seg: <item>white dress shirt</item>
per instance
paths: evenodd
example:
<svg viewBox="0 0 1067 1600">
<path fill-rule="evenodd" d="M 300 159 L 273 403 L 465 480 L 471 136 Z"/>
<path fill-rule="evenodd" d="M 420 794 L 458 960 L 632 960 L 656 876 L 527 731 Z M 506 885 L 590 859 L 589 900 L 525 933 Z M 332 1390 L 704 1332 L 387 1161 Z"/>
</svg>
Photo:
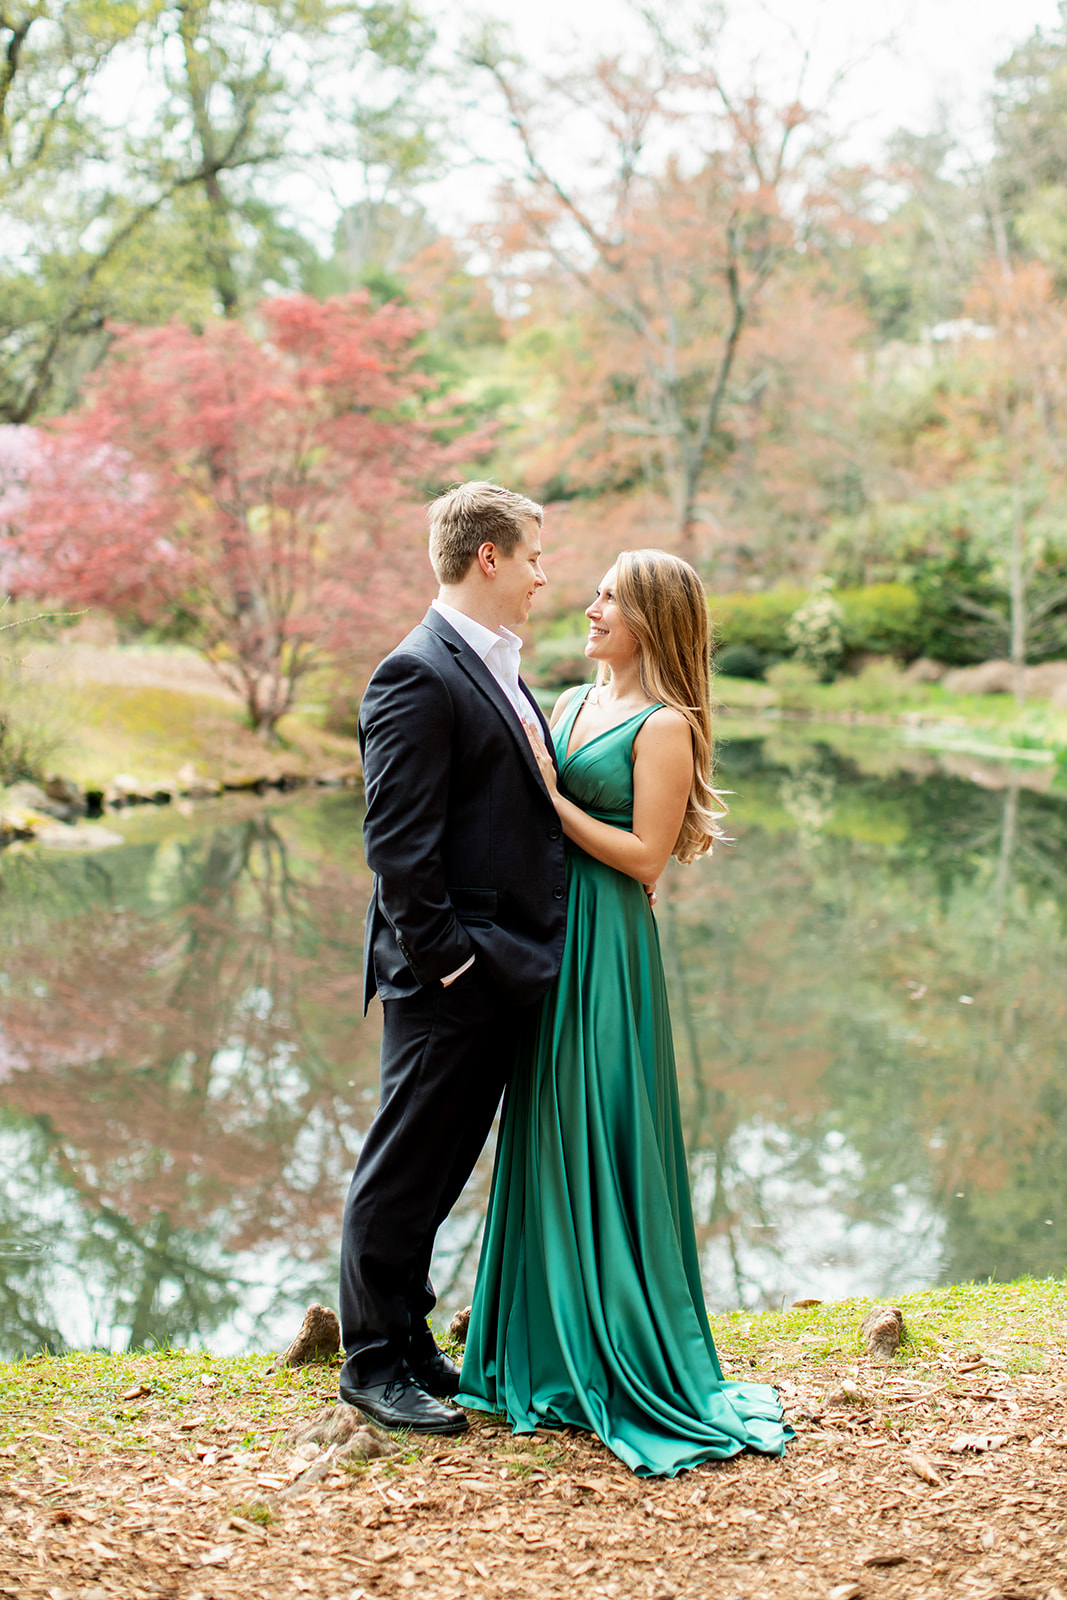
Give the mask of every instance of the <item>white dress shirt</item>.
<svg viewBox="0 0 1067 1600">
<path fill-rule="evenodd" d="M 497 680 L 520 719 L 530 718 L 532 707 L 520 687 L 519 674 L 522 640 L 502 625 L 496 632 L 444 602 L 434 598 L 430 605 L 460 634 L 464 641 L 483 661 Z"/>
<path fill-rule="evenodd" d="M 444 602 L 434 599 L 430 604 L 455 630 L 487 666 L 500 685 L 520 720 L 530 716 L 532 708 L 519 685 L 519 672 L 522 640 L 503 626 L 496 632 Z M 476 957 L 472 954 L 460 968 L 441 979 L 442 986 L 448 986 L 472 966 Z"/>
</svg>

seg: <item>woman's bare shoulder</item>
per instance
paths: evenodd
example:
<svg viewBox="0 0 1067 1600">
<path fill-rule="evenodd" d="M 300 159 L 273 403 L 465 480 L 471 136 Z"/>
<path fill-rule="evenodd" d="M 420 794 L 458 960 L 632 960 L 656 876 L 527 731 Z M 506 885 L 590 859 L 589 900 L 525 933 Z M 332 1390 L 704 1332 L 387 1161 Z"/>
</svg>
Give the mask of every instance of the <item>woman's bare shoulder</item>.
<svg viewBox="0 0 1067 1600">
<path fill-rule="evenodd" d="M 567 708 L 575 695 L 588 686 L 579 684 L 566 689 L 560 694 L 555 703 L 549 718 L 549 727 L 554 727 Z"/>
<path fill-rule="evenodd" d="M 639 738 L 647 732 L 652 736 L 648 742 L 673 742 L 687 738 L 691 731 L 689 722 L 681 712 L 670 706 L 662 705 L 648 716 L 639 731 Z"/>
</svg>

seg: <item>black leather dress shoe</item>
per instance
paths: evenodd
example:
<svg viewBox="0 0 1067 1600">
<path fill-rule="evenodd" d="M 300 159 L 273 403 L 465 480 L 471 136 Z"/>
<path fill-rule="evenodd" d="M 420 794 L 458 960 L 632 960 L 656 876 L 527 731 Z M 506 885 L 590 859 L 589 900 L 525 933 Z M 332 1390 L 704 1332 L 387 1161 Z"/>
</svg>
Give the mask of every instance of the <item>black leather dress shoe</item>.
<svg viewBox="0 0 1067 1600">
<path fill-rule="evenodd" d="M 441 1404 L 422 1389 L 409 1374 L 386 1382 L 357 1388 L 342 1382 L 339 1391 L 341 1400 L 357 1409 L 371 1421 L 388 1430 L 406 1429 L 416 1432 L 440 1435 L 457 1434 L 467 1430 L 469 1424 L 461 1411 Z"/>
<path fill-rule="evenodd" d="M 434 1350 L 427 1358 L 417 1361 L 409 1359 L 409 1367 L 417 1385 L 431 1395 L 451 1398 L 457 1394 L 461 1386 L 460 1369 L 449 1357 L 439 1350 Z"/>
</svg>

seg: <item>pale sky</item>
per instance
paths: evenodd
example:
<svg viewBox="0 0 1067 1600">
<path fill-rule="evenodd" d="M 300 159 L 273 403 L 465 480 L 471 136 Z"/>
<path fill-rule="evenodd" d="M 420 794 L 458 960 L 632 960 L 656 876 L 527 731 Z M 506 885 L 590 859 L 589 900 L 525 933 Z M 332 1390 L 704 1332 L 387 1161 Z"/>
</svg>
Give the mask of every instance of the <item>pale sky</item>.
<svg viewBox="0 0 1067 1600">
<path fill-rule="evenodd" d="M 882 0 L 873 6 L 858 0 L 733 0 L 726 38 L 739 66 L 754 58 L 790 57 L 790 68 L 804 49 L 808 50 L 815 86 L 854 61 L 842 99 L 849 118 L 866 124 L 871 140 L 883 138 L 903 123 L 925 125 L 939 99 L 974 108 L 998 61 L 1038 26 L 1052 30 L 1058 23 L 1057 0 Z M 609 52 L 640 36 L 634 7 L 625 0 L 436 0 L 427 8 L 444 39 L 460 32 L 471 17 L 493 15 L 507 24 L 530 61 L 547 62 L 571 53 L 578 42 L 588 52 Z"/>
<path fill-rule="evenodd" d="M 995 66 L 1039 26 L 1052 31 L 1060 21 L 1056 0 L 882 0 L 873 6 L 858 0 L 732 0 L 726 38 L 727 58 L 740 80 L 755 71 L 767 89 L 791 92 L 805 50 L 808 56 L 807 98 L 819 101 L 836 75 L 848 69 L 832 96 L 833 119 L 846 138 L 845 155 L 849 160 L 877 159 L 888 137 L 902 126 L 921 133 L 935 124 L 939 103 L 949 108 L 953 125 L 980 150 L 984 106 Z M 428 10 L 445 48 L 455 45 L 478 17 L 494 16 L 509 27 L 522 55 L 533 65 L 551 67 L 565 60 L 624 51 L 641 37 L 635 7 L 626 0 L 431 0 Z M 476 169 L 453 175 L 426 196 L 436 216 L 484 216 L 492 187 L 490 173 Z M 467 135 L 489 155 L 500 145 L 497 127 L 488 116 Z M 676 0 L 677 5 L 699 4 L 699 0 Z"/>
<path fill-rule="evenodd" d="M 935 124 L 939 102 L 948 108 L 954 128 L 981 158 L 984 104 L 996 65 L 1038 26 L 1054 30 L 1059 18 L 1056 0 L 811 0 L 727 0 L 731 17 L 725 36 L 726 77 L 746 86 L 754 78 L 771 100 L 792 98 L 805 51 L 809 58 L 803 100 L 821 106 L 836 75 L 846 73 L 830 99 L 830 116 L 843 140 L 843 159 L 877 161 L 889 136 L 902 126 L 921 133 Z M 628 0 L 417 0 L 439 33 L 438 61 L 444 68 L 480 18 L 495 17 L 509 28 L 519 52 L 534 67 L 550 69 L 638 49 L 642 33 L 637 7 Z M 450 131 L 463 134 L 455 169 L 419 193 L 438 225 L 456 235 L 491 215 L 499 170 L 496 160 L 509 145 L 490 86 L 438 83 L 430 87 Z M 316 159 L 287 174 L 271 174 L 270 191 L 328 252 L 339 209 L 363 195 L 361 173 L 350 165 Z M 158 61 L 150 71 L 140 59 L 116 68 L 102 80 L 103 111 L 134 131 L 159 100 Z M 562 149 L 569 181 L 579 180 L 589 154 L 580 144 Z M 708 0 L 658 0 L 675 14 L 701 7 Z M 315 102 L 311 102 L 308 125 L 315 127 Z M 341 77 L 335 88 L 352 93 Z"/>
</svg>

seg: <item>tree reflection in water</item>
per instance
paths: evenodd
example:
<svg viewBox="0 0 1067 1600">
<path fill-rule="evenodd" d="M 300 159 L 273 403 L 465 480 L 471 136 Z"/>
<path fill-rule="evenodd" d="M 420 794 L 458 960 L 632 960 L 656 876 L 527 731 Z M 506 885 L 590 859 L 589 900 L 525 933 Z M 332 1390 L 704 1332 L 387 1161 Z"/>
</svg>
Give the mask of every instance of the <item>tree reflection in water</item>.
<svg viewBox="0 0 1067 1600">
<path fill-rule="evenodd" d="M 1063 1067 L 1067 804 L 1002 773 L 1000 790 L 937 771 L 908 772 L 885 750 L 852 756 L 782 736 L 728 747 L 723 769 L 737 845 L 711 862 L 664 875 L 659 907 L 709 1304 L 757 1306 L 809 1294 L 890 1293 L 937 1278 L 1061 1272 L 1067 1262 L 1060 1194 L 1067 1153 Z M 90 859 L 7 853 L 0 861 L 0 1151 L 5 1179 L 0 1215 L 0 1343 L 5 1351 L 204 1339 L 220 1349 L 278 1344 L 309 1297 L 332 1301 L 340 1213 L 353 1159 L 377 1100 L 377 1009 L 360 1019 L 362 918 L 370 883 L 359 851 L 357 802 L 334 796 L 206 807 L 189 820 L 162 812 L 129 820 L 130 844 Z M 445 1311 L 470 1295 L 490 1160 L 486 1158 L 443 1236 L 435 1269 Z"/>
<path fill-rule="evenodd" d="M 736 847 L 707 865 L 669 876 L 661 914 L 679 1053 L 688 1072 L 690 1149 L 709 1303 L 717 1306 L 772 1304 L 804 1294 L 886 1293 L 931 1280 L 1063 1271 L 1067 1256 L 1060 1193 L 1067 1143 L 1063 1067 L 1067 804 L 1022 787 L 1017 774 L 1003 773 L 1001 792 L 933 773 L 921 779 L 898 769 L 870 777 L 826 748 L 761 742 L 727 748 L 722 781 L 733 790 Z"/>
<path fill-rule="evenodd" d="M 13 858 L 3 863 L 3 1089 L 7 1184 L 2 1232 L 9 1240 L 32 1234 L 49 1248 L 5 1274 L 0 1335 L 8 1350 L 43 1344 L 186 1341 L 234 1322 L 254 1342 L 280 1291 L 295 1306 L 312 1294 L 330 1294 L 337 1214 L 359 1135 L 376 1099 L 375 1030 L 360 1025 L 360 935 L 368 879 L 358 852 L 358 812 L 352 800 L 311 807 L 288 806 L 86 860 Z"/>
</svg>

